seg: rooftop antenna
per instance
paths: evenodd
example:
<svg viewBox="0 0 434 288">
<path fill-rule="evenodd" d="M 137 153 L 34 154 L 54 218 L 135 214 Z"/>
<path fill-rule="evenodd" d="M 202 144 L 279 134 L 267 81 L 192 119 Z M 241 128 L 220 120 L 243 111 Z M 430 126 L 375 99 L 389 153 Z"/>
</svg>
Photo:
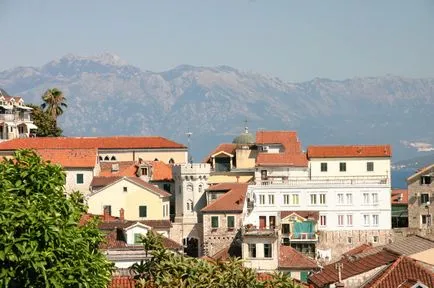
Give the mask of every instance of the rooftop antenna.
<svg viewBox="0 0 434 288">
<path fill-rule="evenodd" d="M 185 134 L 187 137 L 187 144 L 188 142 L 187 147 L 189 157 L 188 155 L 188 162 L 192 163 L 193 161 L 192 156 L 189 155 L 190 154 L 190 145 L 191 137 L 193 133 L 191 132 L 189 128 L 188 128 L 186 133 Z"/>
<path fill-rule="evenodd" d="M 245 126 L 245 133 L 248 134 L 248 120 L 246 119 L 244 120 Z"/>
</svg>

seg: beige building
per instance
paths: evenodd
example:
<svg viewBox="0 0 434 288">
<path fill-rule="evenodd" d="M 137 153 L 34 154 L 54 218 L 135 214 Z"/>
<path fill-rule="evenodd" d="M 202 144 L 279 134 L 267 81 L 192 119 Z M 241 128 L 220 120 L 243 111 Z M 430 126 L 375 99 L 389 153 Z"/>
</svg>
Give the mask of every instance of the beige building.
<svg viewBox="0 0 434 288">
<path fill-rule="evenodd" d="M 422 169 L 408 178 L 407 180 L 408 188 L 408 223 L 409 228 L 428 230 L 433 231 L 433 226 L 434 200 L 434 164 L 433 164 Z"/>
<path fill-rule="evenodd" d="M 6 156 L 12 155 L 14 150 L 21 149 L 97 149 L 99 162 L 122 161 L 139 161 L 140 158 L 144 161 L 161 161 L 165 163 L 187 163 L 187 147 L 183 145 L 162 137 L 148 136 L 113 136 L 111 137 L 59 137 L 29 138 L 15 139 L 0 143 L 0 155 Z"/>
<path fill-rule="evenodd" d="M 92 214 L 101 214 L 105 209 L 109 209 L 111 216 L 118 217 L 120 209 L 124 208 L 124 216 L 126 220 L 169 220 L 169 212 L 170 194 L 149 183 L 146 182 L 136 177 L 94 177 L 91 183 L 91 194 L 87 196 L 88 212 Z"/>
</svg>

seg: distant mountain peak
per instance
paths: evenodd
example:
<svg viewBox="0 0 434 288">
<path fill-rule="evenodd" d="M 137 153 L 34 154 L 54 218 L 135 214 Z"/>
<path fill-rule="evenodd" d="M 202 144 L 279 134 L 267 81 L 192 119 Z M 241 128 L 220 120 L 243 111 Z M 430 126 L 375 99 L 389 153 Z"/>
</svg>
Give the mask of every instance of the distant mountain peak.
<svg viewBox="0 0 434 288">
<path fill-rule="evenodd" d="M 79 56 L 71 53 L 67 54 L 59 59 L 52 62 L 54 65 L 54 63 L 65 62 L 86 61 L 96 62 L 105 65 L 120 66 L 124 66 L 129 64 L 119 56 L 116 54 L 109 52 L 103 52 L 103 53 L 91 56 Z"/>
</svg>

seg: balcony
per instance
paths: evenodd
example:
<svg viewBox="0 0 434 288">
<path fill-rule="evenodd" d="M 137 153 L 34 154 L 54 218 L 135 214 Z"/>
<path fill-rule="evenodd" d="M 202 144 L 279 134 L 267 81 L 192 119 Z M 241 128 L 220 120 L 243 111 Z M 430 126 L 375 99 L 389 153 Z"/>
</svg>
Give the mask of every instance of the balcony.
<svg viewBox="0 0 434 288">
<path fill-rule="evenodd" d="M 312 186 L 342 186 L 365 185 L 390 185 L 390 178 L 386 175 L 380 175 L 378 176 L 358 176 L 336 177 L 326 177 L 322 176 L 309 178 L 307 177 L 281 177 L 269 178 L 256 181 L 257 186 Z"/>
<path fill-rule="evenodd" d="M 312 232 L 301 232 L 303 233 L 298 233 L 282 234 L 282 238 L 289 238 L 290 242 L 318 242 L 318 236 L 316 233 Z"/>
<path fill-rule="evenodd" d="M 18 121 L 23 121 L 28 122 L 32 121 L 31 117 L 29 113 L 25 113 L 23 114 L 0 114 L 0 121 L 5 121 L 9 122 Z"/>
<path fill-rule="evenodd" d="M 271 227 L 258 227 L 250 225 L 247 225 L 243 227 L 241 231 L 243 236 L 247 236 L 264 237 L 278 237 L 278 229 Z"/>
</svg>

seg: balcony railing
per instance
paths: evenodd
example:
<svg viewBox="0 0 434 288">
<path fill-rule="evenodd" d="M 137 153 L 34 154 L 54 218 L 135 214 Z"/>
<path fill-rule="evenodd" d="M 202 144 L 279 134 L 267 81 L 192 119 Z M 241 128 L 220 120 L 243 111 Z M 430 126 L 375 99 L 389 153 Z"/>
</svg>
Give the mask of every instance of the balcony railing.
<svg viewBox="0 0 434 288">
<path fill-rule="evenodd" d="M 310 178 L 306 177 L 289 177 L 269 178 L 264 180 L 260 180 L 256 181 L 256 185 L 263 186 L 275 185 L 290 186 L 304 186 L 327 185 L 338 185 L 336 186 L 345 185 L 377 185 L 385 185 L 390 183 L 389 176 L 349 176 L 347 177 L 314 177 Z"/>
<path fill-rule="evenodd" d="M 277 228 L 269 227 L 259 227 L 247 225 L 242 228 L 242 235 L 247 236 L 253 236 L 272 237 L 277 237 L 278 235 L 278 230 Z"/>
<path fill-rule="evenodd" d="M 0 120 L 7 121 L 32 121 L 30 114 L 19 115 L 15 114 L 0 114 Z"/>
<path fill-rule="evenodd" d="M 294 233 L 286 234 L 282 234 L 282 237 L 286 237 L 290 239 L 291 242 L 300 242 L 309 241 L 314 242 L 318 241 L 318 236 L 316 233 L 312 232 L 302 232 L 300 233 Z"/>
</svg>

